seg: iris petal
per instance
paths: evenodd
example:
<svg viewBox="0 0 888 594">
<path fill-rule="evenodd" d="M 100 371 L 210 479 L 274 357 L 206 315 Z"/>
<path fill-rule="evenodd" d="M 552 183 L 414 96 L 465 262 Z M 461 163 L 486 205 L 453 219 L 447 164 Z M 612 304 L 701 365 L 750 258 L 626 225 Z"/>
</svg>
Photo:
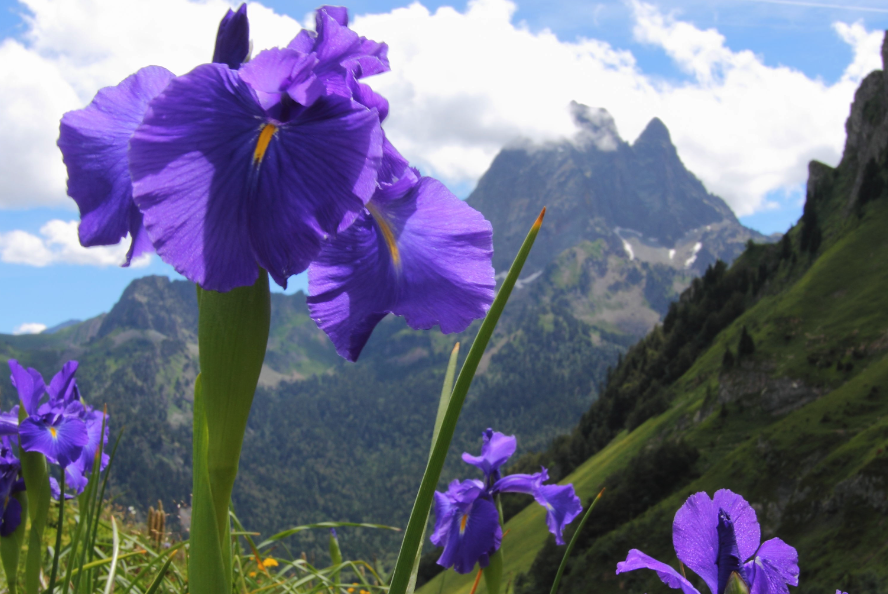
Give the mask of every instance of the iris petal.
<svg viewBox="0 0 888 594">
<path fill-rule="evenodd" d="M 37 371 L 32 368 L 25 369 L 14 359 L 10 359 L 8 363 L 11 371 L 11 383 L 16 387 L 20 399 L 24 406 L 27 413 L 32 414 L 36 412 L 39 401 L 45 393 L 46 389 L 44 381 L 41 375 Z"/>
<path fill-rule="evenodd" d="M 618 574 L 639 569 L 650 569 L 655 571 L 662 582 L 671 588 L 676 589 L 681 589 L 684 594 L 700 594 L 698 590 L 684 577 L 680 573 L 670 566 L 655 559 L 636 549 L 629 550 L 629 552 L 625 561 L 618 563 L 616 573 Z"/>
<path fill-rule="evenodd" d="M 582 512 L 582 505 L 574 490 L 573 485 L 543 485 L 533 493 L 535 500 L 547 510 L 547 525 L 550 531 L 554 536 L 557 544 L 561 545 L 565 544 L 563 538 L 563 529 Z"/>
<path fill-rule="evenodd" d="M 492 228 L 482 215 L 454 196 L 439 182 L 430 178 L 415 179 L 407 176 L 393 184 L 381 187 L 370 202 L 377 216 L 384 221 L 397 247 L 398 267 L 384 232 L 369 212 L 364 213 L 352 226 L 329 241 L 309 268 L 309 309 L 318 326 L 328 334 L 341 355 L 355 361 L 377 322 L 389 312 L 404 316 L 409 326 L 415 329 L 428 329 L 438 324 L 444 333 L 461 332 L 475 319 L 483 317 L 492 302 L 495 283 L 492 265 Z"/>
<path fill-rule="evenodd" d="M 785 594 L 789 592 L 788 585 L 797 586 L 799 573 L 797 550 L 778 538 L 774 538 L 763 543 L 752 560 L 743 566 L 750 585 L 750 594 Z"/>
<path fill-rule="evenodd" d="M 507 461 L 516 450 L 517 442 L 515 436 L 507 436 L 488 428 L 483 434 L 481 452 L 481 456 L 473 456 L 468 453 L 462 453 L 462 461 L 475 466 L 483 471 L 486 478 L 496 473 L 495 481 L 498 477 L 498 468 Z"/>
<path fill-rule="evenodd" d="M 162 67 L 150 66 L 140 70 L 116 86 L 101 89 L 86 108 L 69 112 L 62 117 L 58 144 L 68 171 L 68 193 L 79 206 L 81 217 L 79 235 L 82 245 L 88 246 L 117 244 L 129 232 L 135 241 L 141 227 L 141 216 L 132 199 L 132 190 L 127 158 L 128 144 L 131 136 L 140 123 L 150 101 L 160 93 L 175 75 Z M 135 244 L 128 257 L 138 256 Z M 144 252 L 144 243 L 138 248 Z"/>
<path fill-rule="evenodd" d="M 229 9 L 221 21 L 217 33 L 213 57 L 213 62 L 226 64 L 230 69 L 237 69 L 248 57 L 250 48 L 249 37 L 249 24 L 247 16 L 247 6 L 243 2 L 236 12 Z"/>
</svg>

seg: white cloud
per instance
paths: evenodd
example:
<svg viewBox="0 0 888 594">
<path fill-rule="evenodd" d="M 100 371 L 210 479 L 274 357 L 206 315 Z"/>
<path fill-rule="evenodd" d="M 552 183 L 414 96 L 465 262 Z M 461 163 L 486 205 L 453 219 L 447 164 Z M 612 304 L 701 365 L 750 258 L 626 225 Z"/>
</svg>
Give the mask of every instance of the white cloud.
<svg viewBox="0 0 888 594">
<path fill-rule="evenodd" d="M 48 327 L 44 324 L 38 323 L 24 323 L 13 329 L 12 333 L 13 335 L 34 334 L 38 334 L 44 331 Z"/>
<path fill-rule="evenodd" d="M 55 219 L 48 222 L 41 227 L 39 236 L 19 230 L 15 230 L 0 234 L 0 262 L 40 267 L 56 264 L 65 264 L 86 265 L 103 267 L 120 265 L 124 261 L 129 245 L 129 237 L 116 246 L 84 248 L 80 245 L 77 233 L 79 221 L 64 221 Z M 130 265 L 137 268 L 147 266 L 150 262 L 152 255 L 148 254 L 134 260 Z"/>
<path fill-rule="evenodd" d="M 572 100 L 610 111 L 624 139 L 633 140 L 653 116 L 665 121 L 684 163 L 715 193 L 725 198 L 740 216 L 766 207 L 765 196 L 770 192 L 804 183 L 810 158 L 836 164 L 844 142 L 844 121 L 857 83 L 870 69 L 879 67 L 879 32 L 869 32 L 862 24 L 835 23 L 835 33 L 854 49 L 854 58 L 839 81 L 829 84 L 787 67 L 771 67 L 750 51 L 732 51 L 716 29 L 702 30 L 648 4 L 631 1 L 636 40 L 662 49 L 691 77 L 689 82 L 669 82 L 641 70 L 632 53 L 595 39 L 559 40 L 549 29 L 535 32 L 512 20 L 517 6 L 508 0 L 471 0 L 463 13 L 445 6 L 432 13 L 417 2 L 387 13 L 358 16 L 352 25 L 361 35 L 387 42 L 393 71 L 368 81 L 392 103 L 386 132 L 407 157 L 446 182 L 462 185 L 476 181 L 503 145 L 520 136 L 542 141 L 574 134 L 568 107 Z M 115 83 L 145 64 L 161 64 L 180 74 L 210 57 L 218 19 L 231 4 L 222 0 L 158 0 L 152 3 L 115 0 L 21 0 L 33 14 L 23 43 L 7 40 L 0 45 L 0 115 L 0 149 L 6 157 L 0 164 L 0 207 L 72 204 L 64 195 L 64 171 L 55 143 L 58 119 L 65 110 L 84 106 L 99 87 Z M 298 22 L 252 2 L 249 9 L 255 49 L 286 43 L 299 30 Z"/>
</svg>

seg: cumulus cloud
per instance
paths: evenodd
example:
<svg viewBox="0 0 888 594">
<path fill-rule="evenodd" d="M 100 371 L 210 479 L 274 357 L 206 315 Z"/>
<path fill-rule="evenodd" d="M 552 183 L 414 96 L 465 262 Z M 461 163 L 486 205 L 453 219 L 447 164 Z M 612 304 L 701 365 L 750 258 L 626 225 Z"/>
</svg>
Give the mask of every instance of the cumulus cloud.
<svg viewBox="0 0 888 594">
<path fill-rule="evenodd" d="M 124 262 L 129 243 L 128 238 L 116 246 L 85 248 L 80 245 L 77 232 L 79 223 L 75 221 L 64 221 L 55 219 L 48 222 L 41 227 L 39 236 L 19 230 L 15 230 L 0 234 L 0 261 L 7 263 L 41 267 L 53 264 L 64 264 L 87 265 L 103 267 L 119 265 Z M 144 267 L 150 263 L 151 255 L 146 254 L 130 263 L 132 267 Z"/>
<path fill-rule="evenodd" d="M 12 333 L 13 335 L 34 334 L 39 334 L 44 331 L 48 327 L 44 324 L 38 323 L 24 323 L 13 329 Z"/>
<path fill-rule="evenodd" d="M 809 159 L 837 163 L 844 141 L 844 123 L 855 87 L 870 69 L 879 67 L 879 33 L 867 31 L 863 23 L 835 23 L 834 32 L 854 49 L 854 58 L 839 81 L 830 84 L 787 67 L 771 67 L 751 51 L 732 51 L 716 29 L 703 29 L 637 0 L 630 1 L 636 41 L 663 50 L 689 77 L 685 82 L 667 81 L 640 68 L 631 52 L 595 39 L 561 40 L 549 30 L 533 31 L 513 18 L 517 6 L 508 0 L 471 0 L 463 12 L 444 6 L 432 13 L 418 2 L 383 14 L 358 15 L 352 26 L 362 35 L 388 43 L 393 71 L 368 80 L 392 102 L 386 132 L 399 149 L 426 172 L 463 187 L 479 179 L 503 145 L 521 136 L 543 142 L 576 133 L 569 107 L 572 100 L 611 112 L 623 139 L 634 140 L 653 116 L 665 122 L 684 162 L 710 190 L 726 199 L 739 216 L 765 208 L 767 194 L 804 183 Z M 4 160 L 0 164 L 0 207 L 65 204 L 63 167 L 55 145 L 58 118 L 65 110 L 84 106 L 99 87 L 115 83 L 145 64 L 161 64 L 180 74 L 209 58 L 219 17 L 231 4 L 222 0 L 158 0 L 152 3 L 114 0 L 20 0 L 30 13 L 28 31 L 22 41 L 6 40 L 0 46 L 0 123 Z M 255 49 L 284 44 L 298 31 L 299 23 L 252 2 L 249 7 Z"/>
</svg>

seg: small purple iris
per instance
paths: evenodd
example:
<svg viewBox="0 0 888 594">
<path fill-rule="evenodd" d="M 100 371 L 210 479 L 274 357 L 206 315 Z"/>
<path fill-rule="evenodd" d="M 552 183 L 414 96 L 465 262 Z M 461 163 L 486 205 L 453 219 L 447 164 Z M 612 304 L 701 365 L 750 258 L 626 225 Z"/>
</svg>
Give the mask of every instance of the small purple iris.
<svg viewBox="0 0 888 594">
<path fill-rule="evenodd" d="M 488 565 L 490 556 L 500 547 L 502 536 L 502 529 L 494 497 L 499 492 L 514 492 L 530 494 L 547 510 L 547 525 L 559 544 L 563 544 L 562 529 L 582 512 L 581 502 L 575 493 L 572 485 L 542 485 L 549 478 L 546 469 L 533 475 L 516 474 L 500 478 L 499 469 L 516 450 L 516 438 L 488 429 L 484 432 L 481 456 L 473 456 L 464 452 L 462 460 L 481 469 L 485 475 L 485 482 L 472 479 L 463 481 L 453 480 L 445 493 L 435 492 L 435 529 L 431 537 L 432 544 L 445 548 L 437 563 L 445 567 L 452 567 L 459 573 L 469 573 L 477 562 L 482 568 Z"/>
<path fill-rule="evenodd" d="M 673 543 L 678 559 L 702 578 L 713 594 L 723 594 L 729 581 L 733 578 L 742 580 L 751 594 L 788 594 L 788 585 L 798 586 L 798 556 L 796 550 L 777 537 L 760 544 L 760 529 L 754 509 L 739 495 L 724 489 L 716 492 L 712 499 L 704 492 L 693 494 L 676 513 L 673 525 Z M 696 588 L 674 568 L 650 557 L 639 550 L 632 549 L 625 560 L 617 565 L 617 574 L 643 568 L 654 570 L 662 581 L 673 589 L 680 589 L 686 594 L 699 594 Z"/>
</svg>

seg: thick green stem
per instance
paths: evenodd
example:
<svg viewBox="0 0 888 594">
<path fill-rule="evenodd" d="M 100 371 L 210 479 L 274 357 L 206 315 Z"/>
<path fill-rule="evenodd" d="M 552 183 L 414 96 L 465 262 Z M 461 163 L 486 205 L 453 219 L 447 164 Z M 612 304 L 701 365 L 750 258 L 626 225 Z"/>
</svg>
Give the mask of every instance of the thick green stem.
<svg viewBox="0 0 888 594">
<path fill-rule="evenodd" d="M 200 354 L 202 406 L 198 406 L 198 395 L 195 396 L 194 433 L 194 481 L 190 571 L 204 576 L 204 571 L 196 568 L 199 563 L 206 562 L 205 554 L 219 555 L 224 576 L 225 592 L 230 590 L 232 575 L 230 536 L 229 505 L 248 417 L 265 354 L 270 323 L 270 296 L 267 272 L 261 269 L 256 283 L 249 287 L 240 287 L 224 294 L 198 288 L 198 301 L 200 313 L 198 335 Z M 219 590 L 205 589 L 201 579 L 190 578 L 191 591 L 195 594 L 215 594 Z M 194 522 L 200 523 L 214 517 L 215 529 L 211 535 L 205 525 L 198 533 Z M 199 550 L 206 544 L 207 550 Z"/>
<path fill-rule="evenodd" d="M 62 541 L 62 537 L 64 522 L 65 494 L 65 472 L 63 467 L 59 483 L 60 488 L 59 505 L 59 518 L 58 522 L 56 543 L 54 553 L 48 592 L 51 594 L 54 592 Z"/>
<path fill-rule="evenodd" d="M 0 537 L 0 556 L 6 577 L 9 594 L 17 594 L 17 582 L 18 564 L 26 530 L 28 503 L 27 494 L 23 491 L 12 494 L 11 498 L 19 502 L 21 506 L 21 522 L 15 531 L 9 537 Z"/>
</svg>

